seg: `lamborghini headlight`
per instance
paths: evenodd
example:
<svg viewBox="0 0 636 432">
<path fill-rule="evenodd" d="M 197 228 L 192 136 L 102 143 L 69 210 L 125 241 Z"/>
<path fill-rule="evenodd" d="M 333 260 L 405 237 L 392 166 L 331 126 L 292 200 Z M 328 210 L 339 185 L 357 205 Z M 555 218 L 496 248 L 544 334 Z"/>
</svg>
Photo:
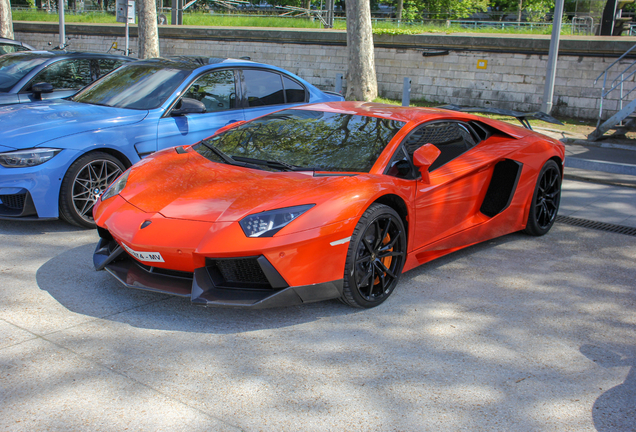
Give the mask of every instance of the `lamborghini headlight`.
<svg viewBox="0 0 636 432">
<path fill-rule="evenodd" d="M 292 221 L 314 206 L 315 204 L 304 205 L 279 209 L 253 214 L 246 217 L 239 222 L 240 225 L 247 237 L 271 237 Z"/>
<path fill-rule="evenodd" d="M 30 149 L 0 153 L 0 165 L 7 168 L 20 168 L 36 166 L 41 164 L 49 160 L 61 152 L 61 149 L 47 148 L 34 148 Z"/>
<path fill-rule="evenodd" d="M 125 188 L 130 170 L 128 170 L 111 184 L 104 192 L 101 197 L 101 200 L 104 201 L 108 199 L 117 195 Z"/>
</svg>

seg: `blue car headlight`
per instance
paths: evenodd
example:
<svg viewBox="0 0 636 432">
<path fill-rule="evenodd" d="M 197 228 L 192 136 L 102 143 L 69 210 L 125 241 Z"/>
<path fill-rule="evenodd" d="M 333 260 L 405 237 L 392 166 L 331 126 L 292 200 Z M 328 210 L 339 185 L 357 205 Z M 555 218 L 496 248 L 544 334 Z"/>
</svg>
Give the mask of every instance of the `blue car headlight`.
<svg viewBox="0 0 636 432">
<path fill-rule="evenodd" d="M 271 237 L 292 221 L 297 218 L 316 204 L 309 204 L 298 206 L 278 209 L 250 215 L 242 219 L 239 223 L 244 232 L 247 237 Z"/>
<path fill-rule="evenodd" d="M 124 173 L 109 186 L 104 192 L 101 196 L 101 200 L 104 201 L 117 195 L 125 188 L 130 170 L 128 170 Z"/>
<path fill-rule="evenodd" d="M 61 152 L 61 149 L 47 148 L 34 148 L 30 149 L 0 153 L 0 165 L 7 168 L 20 168 L 36 166 L 41 164 L 49 160 Z"/>
</svg>

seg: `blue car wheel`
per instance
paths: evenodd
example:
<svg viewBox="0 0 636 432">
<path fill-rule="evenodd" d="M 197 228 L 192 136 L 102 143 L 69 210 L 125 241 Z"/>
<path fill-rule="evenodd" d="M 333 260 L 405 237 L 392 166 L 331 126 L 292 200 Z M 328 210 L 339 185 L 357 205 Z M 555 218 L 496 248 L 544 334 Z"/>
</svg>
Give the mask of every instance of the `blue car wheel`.
<svg viewBox="0 0 636 432">
<path fill-rule="evenodd" d="M 77 226 L 88 228 L 94 228 L 95 224 L 93 219 L 92 210 L 95 203 L 108 186 L 121 175 L 125 168 L 124 164 L 112 155 L 102 152 L 92 152 L 82 156 L 71 165 L 65 175 L 61 185 L 59 206 L 60 210 L 60 216 L 67 222 Z"/>
</svg>

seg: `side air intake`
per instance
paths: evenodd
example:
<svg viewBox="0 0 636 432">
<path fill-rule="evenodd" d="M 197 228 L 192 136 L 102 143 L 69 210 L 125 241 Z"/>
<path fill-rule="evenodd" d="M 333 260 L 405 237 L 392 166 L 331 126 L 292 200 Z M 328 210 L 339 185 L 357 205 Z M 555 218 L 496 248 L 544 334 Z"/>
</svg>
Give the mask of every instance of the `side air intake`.
<svg viewBox="0 0 636 432">
<path fill-rule="evenodd" d="M 513 160 L 507 159 L 499 162 L 495 165 L 492 177 L 486 194 L 480 210 L 485 216 L 493 217 L 500 213 L 508 207 L 514 195 L 518 181 L 521 172 L 522 164 Z"/>
</svg>

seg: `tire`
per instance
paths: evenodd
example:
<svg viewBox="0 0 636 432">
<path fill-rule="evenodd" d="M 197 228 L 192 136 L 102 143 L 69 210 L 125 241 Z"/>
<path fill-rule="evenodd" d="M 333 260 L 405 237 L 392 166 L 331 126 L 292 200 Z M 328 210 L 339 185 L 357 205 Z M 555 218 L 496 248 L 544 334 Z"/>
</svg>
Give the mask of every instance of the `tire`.
<svg viewBox="0 0 636 432">
<path fill-rule="evenodd" d="M 529 235 L 536 236 L 541 236 L 547 233 L 551 228 L 555 222 L 559 206 L 561 193 L 561 174 L 557 163 L 553 160 L 548 160 L 542 168 L 539 174 L 530 206 L 527 224 L 524 232 Z"/>
<path fill-rule="evenodd" d="M 390 296 L 398 282 L 406 259 L 406 239 L 405 230 L 400 216 L 390 207 L 380 204 L 372 204 L 361 217 L 353 232 L 346 258 L 342 301 L 349 306 L 360 308 L 370 308 L 380 305 Z"/>
<path fill-rule="evenodd" d="M 115 157 L 103 152 L 91 152 L 80 157 L 70 166 L 62 181 L 59 200 L 59 210 L 61 218 L 71 224 L 86 228 L 95 228 L 95 224 L 92 215 L 92 209 L 94 204 L 111 182 L 121 175 L 125 168 L 123 163 Z"/>
</svg>

